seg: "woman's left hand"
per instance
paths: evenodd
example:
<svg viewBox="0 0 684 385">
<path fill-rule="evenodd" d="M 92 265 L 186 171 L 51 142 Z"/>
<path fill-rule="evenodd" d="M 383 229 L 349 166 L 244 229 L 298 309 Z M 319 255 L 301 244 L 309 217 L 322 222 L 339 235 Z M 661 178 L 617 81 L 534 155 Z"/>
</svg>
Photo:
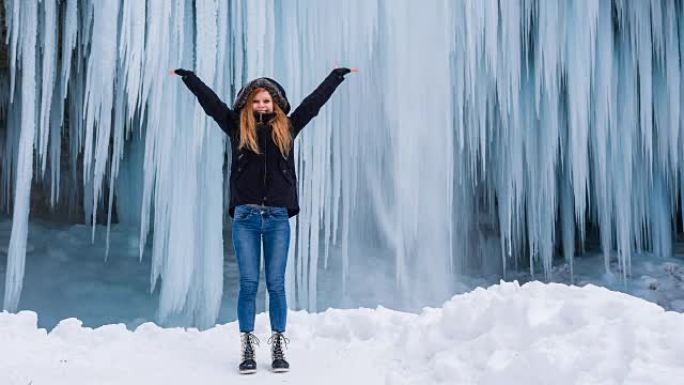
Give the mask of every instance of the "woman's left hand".
<svg viewBox="0 0 684 385">
<path fill-rule="evenodd" d="M 358 69 L 354 68 L 340 67 L 336 68 L 332 71 L 332 72 L 339 76 L 343 77 L 348 74 L 350 73 L 354 73 L 358 72 Z"/>
</svg>

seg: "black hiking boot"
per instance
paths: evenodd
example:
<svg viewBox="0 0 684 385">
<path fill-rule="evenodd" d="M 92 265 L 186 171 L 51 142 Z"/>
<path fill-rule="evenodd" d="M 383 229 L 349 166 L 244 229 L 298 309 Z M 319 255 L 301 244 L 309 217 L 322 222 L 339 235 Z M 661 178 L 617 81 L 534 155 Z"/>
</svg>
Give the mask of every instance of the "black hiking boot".
<svg viewBox="0 0 684 385">
<path fill-rule="evenodd" d="M 290 341 L 280 332 L 273 332 L 272 336 L 269 338 L 268 343 L 272 345 L 272 371 L 277 373 L 281 372 L 285 372 L 289 371 L 289 363 L 285 359 L 283 351 L 283 347 L 284 349 Z"/>
<path fill-rule="evenodd" d="M 257 368 L 255 357 L 255 346 L 259 346 L 259 341 L 253 333 L 249 332 L 241 333 L 241 342 L 242 346 L 241 353 L 241 358 L 242 360 L 239 366 L 239 372 L 242 374 L 251 374 L 256 372 Z"/>
</svg>

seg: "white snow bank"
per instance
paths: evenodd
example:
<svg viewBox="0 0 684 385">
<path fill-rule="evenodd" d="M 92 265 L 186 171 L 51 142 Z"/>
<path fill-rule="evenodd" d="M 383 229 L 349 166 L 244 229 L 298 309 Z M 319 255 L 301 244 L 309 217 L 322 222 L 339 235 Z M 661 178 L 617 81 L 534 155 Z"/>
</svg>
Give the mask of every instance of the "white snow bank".
<svg viewBox="0 0 684 385">
<path fill-rule="evenodd" d="M 268 321 L 266 314 L 257 315 L 256 333 L 262 342 L 257 351 L 259 372 L 251 377 L 237 374 L 239 343 L 237 323 L 233 322 L 200 332 L 194 329 L 164 329 L 147 322 L 131 332 L 122 325 L 108 325 L 94 329 L 83 327 L 77 319 L 65 319 L 49 333 L 38 327 L 36 313 L 0 314 L 0 384 L 89 384 L 226 384 L 230 383 L 361 384 L 638 384 L 673 383 L 684 377 L 684 315 L 665 311 L 656 305 L 628 295 L 593 286 L 578 287 L 534 282 L 523 285 L 503 283 L 455 296 L 441 308 L 427 308 L 419 315 L 394 311 L 383 308 L 347 310 L 331 309 L 323 313 L 289 312 L 288 334 L 291 341 L 287 353 L 293 369 L 287 374 L 269 373 Z"/>
</svg>

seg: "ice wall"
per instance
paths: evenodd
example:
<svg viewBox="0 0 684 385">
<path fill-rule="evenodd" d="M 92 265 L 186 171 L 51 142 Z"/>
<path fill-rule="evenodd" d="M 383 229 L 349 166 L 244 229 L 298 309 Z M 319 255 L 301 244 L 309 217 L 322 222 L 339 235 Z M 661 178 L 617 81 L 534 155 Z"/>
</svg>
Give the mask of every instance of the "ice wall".
<svg viewBox="0 0 684 385">
<path fill-rule="evenodd" d="M 550 280 L 553 257 L 562 256 L 572 265 L 573 256 L 595 246 L 604 254 L 606 273 L 628 276 L 632 254 L 643 251 L 668 256 L 681 225 L 683 177 L 681 69 L 684 27 L 682 3 L 674 0 L 631 1 L 489 0 L 372 1 L 66 0 L 4 0 L 9 71 L 0 71 L 0 120 L 1 206 L 13 219 L 3 308 L 15 311 L 20 297 L 32 180 L 49 190 L 50 205 L 81 205 L 85 223 L 110 223 L 115 207 L 118 220 L 140 232 L 140 258 L 152 264 L 151 290 L 160 285 L 159 321 L 207 326 L 215 320 L 221 295 L 223 238 L 226 213 L 226 139 L 177 78 L 166 76 L 169 68 L 191 68 L 229 104 L 242 83 L 257 76 L 273 76 L 283 83 L 294 106 L 335 66 L 342 65 L 358 67 L 296 143 L 301 213 L 292 223 L 293 238 L 287 279 L 291 306 L 317 310 L 317 274 L 331 263 L 340 267 L 340 295 L 371 280 L 376 271 L 352 274 L 352 266 L 374 258 L 392 266 L 393 290 L 402 303 L 419 304 L 445 298 L 453 291 L 459 273 L 476 272 L 505 274 L 508 269 L 521 267 Z M 83 187 L 64 190 L 65 177 Z M 142 255 L 148 237 L 152 255 Z"/>
</svg>

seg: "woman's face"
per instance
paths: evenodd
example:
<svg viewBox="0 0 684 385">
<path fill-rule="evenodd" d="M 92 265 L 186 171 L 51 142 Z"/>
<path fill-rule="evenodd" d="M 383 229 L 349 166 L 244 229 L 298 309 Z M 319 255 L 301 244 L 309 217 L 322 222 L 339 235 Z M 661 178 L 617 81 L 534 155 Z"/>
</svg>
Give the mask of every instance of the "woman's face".
<svg viewBox="0 0 684 385">
<path fill-rule="evenodd" d="M 257 93 L 254 98 L 252 103 L 252 107 L 255 112 L 264 113 L 273 113 L 273 108 L 272 99 L 270 94 L 267 90 L 262 90 Z"/>
</svg>

